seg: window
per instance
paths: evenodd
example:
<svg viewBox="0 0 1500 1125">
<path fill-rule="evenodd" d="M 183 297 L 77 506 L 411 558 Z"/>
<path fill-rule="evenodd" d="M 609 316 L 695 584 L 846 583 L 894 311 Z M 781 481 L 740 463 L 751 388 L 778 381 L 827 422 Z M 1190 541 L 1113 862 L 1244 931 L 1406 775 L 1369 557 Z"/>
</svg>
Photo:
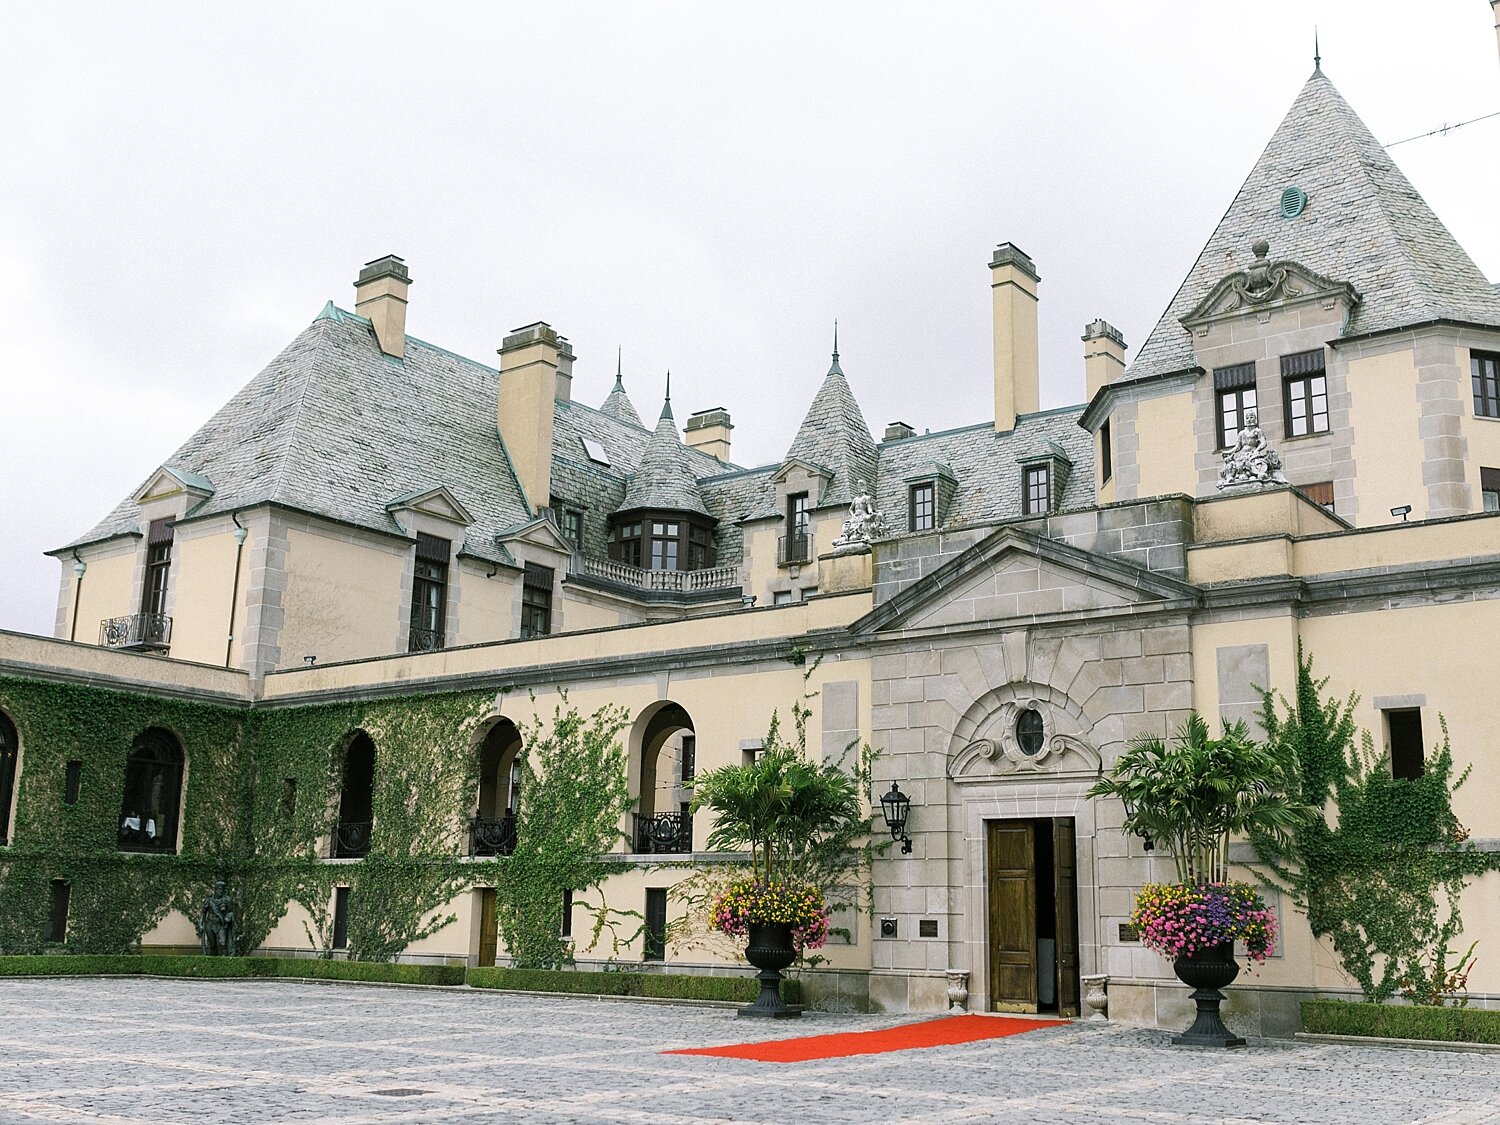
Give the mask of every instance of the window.
<svg viewBox="0 0 1500 1125">
<path fill-rule="evenodd" d="M 1475 415 L 1483 417 L 1500 418 L 1500 355 L 1480 352 L 1471 352 L 1471 373 Z"/>
<path fill-rule="evenodd" d="M 418 533 L 413 578 L 409 644 L 409 652 L 436 651 L 444 646 L 446 596 L 451 545 L 450 541 Z"/>
<path fill-rule="evenodd" d="M 521 635 L 523 639 L 549 635 L 551 631 L 552 597 L 555 576 L 553 569 L 526 562 L 522 590 Z"/>
<path fill-rule="evenodd" d="M 646 892 L 643 961 L 663 961 L 665 954 L 666 916 L 666 888 L 647 888 Z"/>
<path fill-rule="evenodd" d="M 688 570 L 703 570 L 714 565 L 716 561 L 716 553 L 714 549 L 712 532 L 707 528 L 691 523 L 688 527 Z"/>
<path fill-rule="evenodd" d="M 1482 467 L 1480 471 L 1481 483 L 1482 510 L 1486 512 L 1500 511 L 1500 469 Z"/>
<path fill-rule="evenodd" d="M 1328 403 L 1323 350 L 1318 350 L 1281 357 L 1285 433 L 1288 438 L 1325 432 L 1329 430 Z"/>
<path fill-rule="evenodd" d="M 607 453 L 602 445 L 592 438 L 580 436 L 580 442 L 588 459 L 603 466 L 610 466 L 611 462 Z"/>
<path fill-rule="evenodd" d="M 165 616 L 173 539 L 173 521 L 169 519 L 151 520 L 148 531 L 146 568 L 140 612 L 145 616 Z"/>
<path fill-rule="evenodd" d="M 283 821 L 289 821 L 296 813 L 296 801 L 297 779 L 293 777 L 284 777 L 279 809 L 280 817 Z"/>
<path fill-rule="evenodd" d="M 17 729 L 7 716 L 0 714 L 0 845 L 9 844 L 9 827 L 17 772 L 19 743 Z"/>
<path fill-rule="evenodd" d="M 66 762 L 64 796 L 64 803 L 68 805 L 75 805 L 80 798 L 81 784 L 82 761 L 78 759 L 73 759 Z"/>
<path fill-rule="evenodd" d="M 337 950 L 347 949 L 347 940 L 349 905 L 349 886 L 339 886 L 334 891 L 333 920 L 331 942 L 331 948 Z"/>
<path fill-rule="evenodd" d="M 561 509 L 560 516 L 560 527 L 562 535 L 572 546 L 575 551 L 583 550 L 584 516 L 582 511 L 566 507 Z"/>
<path fill-rule="evenodd" d="M 1016 737 L 1022 753 L 1028 756 L 1034 756 L 1042 750 L 1045 736 L 1045 725 L 1042 715 L 1034 708 L 1027 708 L 1019 714 L 1016 725 Z"/>
<path fill-rule="evenodd" d="M 51 880 L 48 922 L 44 942 L 60 945 L 66 941 L 66 937 L 70 895 L 70 883 L 65 880 Z"/>
<path fill-rule="evenodd" d="M 796 600 L 794 591 L 789 590 L 773 591 L 773 605 L 784 605 L 791 604 Z"/>
<path fill-rule="evenodd" d="M 562 937 L 572 937 L 572 924 L 573 902 L 574 893 L 572 889 L 565 889 L 562 894 L 561 928 L 560 933 Z"/>
<path fill-rule="evenodd" d="M 918 483 L 910 488 L 909 504 L 910 520 L 910 530 L 915 531 L 932 530 L 936 524 L 935 501 L 936 493 L 934 483 Z"/>
<path fill-rule="evenodd" d="M 162 728 L 150 728 L 136 738 L 127 757 L 117 840 L 119 851 L 175 853 L 183 771 L 183 753 L 174 736 Z"/>
<path fill-rule="evenodd" d="M 1334 490 L 1332 481 L 1306 484 L 1299 486 L 1301 490 L 1307 497 L 1330 511 L 1334 511 Z"/>
<path fill-rule="evenodd" d="M 1386 710 L 1387 728 L 1392 774 L 1396 779 L 1414 779 L 1422 776 L 1424 757 L 1420 709 Z"/>
<path fill-rule="evenodd" d="M 1232 448 L 1236 443 L 1247 413 L 1256 409 L 1255 368 L 1253 362 L 1214 370 L 1213 374 L 1216 397 L 1216 429 L 1219 449 Z"/>
<path fill-rule="evenodd" d="M 695 776 L 696 740 L 695 735 L 685 734 L 682 738 L 680 774 L 681 784 L 685 787 L 691 787 Z"/>
<path fill-rule="evenodd" d="M 1112 441 L 1110 421 L 1106 420 L 1102 425 L 1099 432 L 1100 440 L 1101 483 L 1107 483 L 1112 477 L 1113 470 L 1112 461 Z"/>
<path fill-rule="evenodd" d="M 680 524 L 675 521 L 662 521 L 652 520 L 651 525 L 651 541 L 650 570 L 679 570 L 678 562 L 680 541 Z"/>
<path fill-rule="evenodd" d="M 1025 467 L 1023 475 L 1023 514 L 1045 514 L 1049 509 L 1049 490 L 1050 472 L 1048 467 L 1043 465 Z"/>
<path fill-rule="evenodd" d="M 803 537 L 807 535 L 810 524 L 810 511 L 809 496 L 806 492 L 787 496 L 787 520 L 788 534 Z"/>
<path fill-rule="evenodd" d="M 640 522 L 620 525 L 617 529 L 615 551 L 619 561 L 637 567 L 641 567 L 643 558 L 641 533 L 642 527 Z"/>
<path fill-rule="evenodd" d="M 375 746 L 367 733 L 359 730 L 349 742 L 344 755 L 338 815 L 333 837 L 332 858 L 361 858 L 369 852 L 373 825 L 373 788 L 375 757 Z"/>
</svg>

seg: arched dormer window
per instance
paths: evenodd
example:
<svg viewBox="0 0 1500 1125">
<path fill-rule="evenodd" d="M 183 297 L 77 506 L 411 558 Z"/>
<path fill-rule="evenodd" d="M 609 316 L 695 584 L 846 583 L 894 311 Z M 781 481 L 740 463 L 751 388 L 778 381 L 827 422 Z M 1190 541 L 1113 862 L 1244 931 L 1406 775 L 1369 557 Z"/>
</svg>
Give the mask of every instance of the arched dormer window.
<svg viewBox="0 0 1500 1125">
<path fill-rule="evenodd" d="M 175 736 L 165 729 L 152 727 L 141 733 L 135 740 L 127 757 L 117 840 L 119 850 L 133 852 L 176 853 L 184 768 L 183 751 Z"/>
</svg>

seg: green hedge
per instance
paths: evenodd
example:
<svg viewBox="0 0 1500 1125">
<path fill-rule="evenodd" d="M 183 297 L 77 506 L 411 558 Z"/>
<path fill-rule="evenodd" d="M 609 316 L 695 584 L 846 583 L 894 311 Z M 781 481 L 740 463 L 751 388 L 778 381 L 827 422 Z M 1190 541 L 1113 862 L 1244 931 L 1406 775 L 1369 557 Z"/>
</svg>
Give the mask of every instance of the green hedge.
<svg viewBox="0 0 1500 1125">
<path fill-rule="evenodd" d="M 1383 1004 L 1326 1000 L 1302 1001 L 1301 1010 L 1304 1031 L 1311 1033 L 1454 1042 L 1500 1044 L 1500 1011 L 1465 1008 Z"/>
<path fill-rule="evenodd" d="M 476 967 L 468 970 L 468 985 L 478 988 L 611 996 L 720 1001 L 750 1003 L 759 991 L 758 981 L 752 975 L 716 976 L 660 973 L 543 970 L 490 967 Z M 795 980 L 785 980 L 782 986 L 782 996 L 789 1003 L 801 1002 L 801 984 Z"/>
<path fill-rule="evenodd" d="M 71 975 L 137 975 L 209 978 L 286 978 L 323 979 L 433 985 L 462 985 L 465 971 L 463 966 L 387 963 L 300 958 L 96 955 L 0 956 L 0 977 Z"/>
</svg>

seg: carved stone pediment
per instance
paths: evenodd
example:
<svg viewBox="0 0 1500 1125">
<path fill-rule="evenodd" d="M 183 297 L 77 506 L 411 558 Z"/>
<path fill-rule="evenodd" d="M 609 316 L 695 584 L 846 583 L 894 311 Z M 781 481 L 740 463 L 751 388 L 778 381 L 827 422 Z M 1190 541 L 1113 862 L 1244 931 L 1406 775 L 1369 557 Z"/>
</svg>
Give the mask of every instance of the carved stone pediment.
<svg viewBox="0 0 1500 1125">
<path fill-rule="evenodd" d="M 1181 322 L 1187 328 L 1246 313 L 1321 301 L 1342 301 L 1349 309 L 1358 304 L 1362 297 L 1350 284 L 1329 279 L 1291 260 L 1269 260 L 1269 244 L 1263 238 L 1252 246 L 1255 258 L 1249 269 L 1226 275 Z"/>
<path fill-rule="evenodd" d="M 1071 716 L 1059 712 L 1046 701 L 1033 698 L 1017 698 L 1001 705 L 984 727 L 986 736 L 971 741 L 956 753 L 950 763 L 950 778 L 960 784 L 1030 776 L 1097 776 L 1102 768 L 1102 759 L 1098 750 L 1082 735 L 1055 729 L 1059 719 L 1069 723 Z"/>
</svg>

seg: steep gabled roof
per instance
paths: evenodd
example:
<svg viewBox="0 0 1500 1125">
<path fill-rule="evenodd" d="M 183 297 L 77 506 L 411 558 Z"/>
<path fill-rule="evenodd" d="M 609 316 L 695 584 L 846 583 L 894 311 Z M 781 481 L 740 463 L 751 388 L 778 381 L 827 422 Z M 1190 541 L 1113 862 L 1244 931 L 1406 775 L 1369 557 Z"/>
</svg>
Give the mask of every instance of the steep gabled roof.
<svg viewBox="0 0 1500 1125">
<path fill-rule="evenodd" d="M 1269 240 L 1271 260 L 1292 260 L 1331 279 L 1351 284 L 1363 297 L 1341 334 L 1353 336 L 1436 320 L 1452 320 L 1500 326 L 1500 293 L 1487 280 L 1320 69 L 1309 78 L 1123 379 L 1127 380 L 1191 368 L 1195 363 L 1190 337 L 1180 322 L 1226 274 L 1249 267 L 1255 239 Z M 1283 218 L 1282 193 L 1289 187 L 1301 188 L 1309 199 L 1299 216 Z"/>
<path fill-rule="evenodd" d="M 638 427 L 643 427 L 642 421 L 627 394 L 623 385 L 620 358 L 617 354 L 617 370 L 615 383 L 611 391 L 599 408 L 601 412 L 620 421 Z"/>
<path fill-rule="evenodd" d="M 679 436 L 668 397 L 635 474 L 631 479 L 619 510 L 656 509 L 690 512 L 708 516 L 688 453 Z"/>
<path fill-rule="evenodd" d="M 838 361 L 836 345 L 832 363 L 783 461 L 797 460 L 829 468 L 833 475 L 820 503 L 848 502 L 859 490 L 860 482 L 874 490 L 877 458 L 874 440 Z"/>
</svg>

